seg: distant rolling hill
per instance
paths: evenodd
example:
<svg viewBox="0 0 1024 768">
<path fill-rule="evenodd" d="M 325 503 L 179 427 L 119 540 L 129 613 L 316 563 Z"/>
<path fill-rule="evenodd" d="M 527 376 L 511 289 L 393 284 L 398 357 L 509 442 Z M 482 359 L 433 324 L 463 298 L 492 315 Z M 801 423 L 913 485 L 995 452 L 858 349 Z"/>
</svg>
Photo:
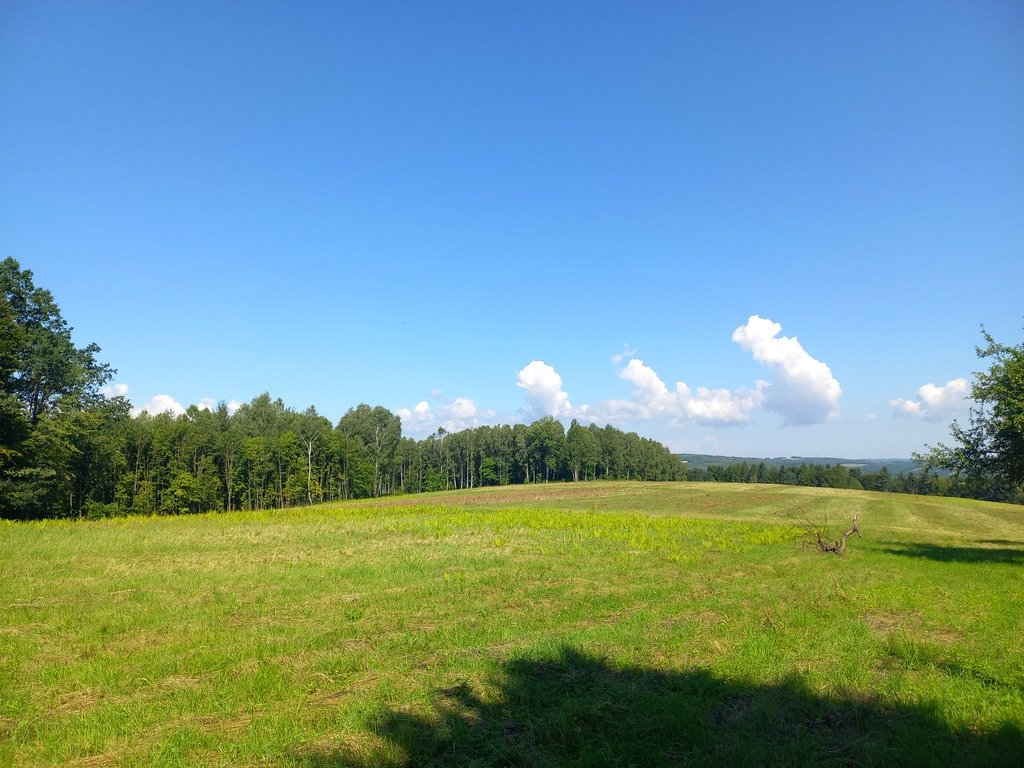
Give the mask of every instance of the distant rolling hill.
<svg viewBox="0 0 1024 768">
<path fill-rule="evenodd" d="M 686 462 L 688 467 L 692 469 L 706 468 L 713 465 L 728 466 L 744 463 L 756 465 L 763 462 L 768 466 L 798 466 L 802 464 L 825 465 L 842 465 L 849 469 L 857 468 L 863 472 L 874 473 L 879 472 L 884 467 L 892 474 L 915 472 L 920 469 L 920 465 L 911 459 L 901 458 L 888 458 L 854 459 L 831 457 L 802 457 L 798 456 L 762 458 L 681 453 L 677 455 Z"/>
</svg>

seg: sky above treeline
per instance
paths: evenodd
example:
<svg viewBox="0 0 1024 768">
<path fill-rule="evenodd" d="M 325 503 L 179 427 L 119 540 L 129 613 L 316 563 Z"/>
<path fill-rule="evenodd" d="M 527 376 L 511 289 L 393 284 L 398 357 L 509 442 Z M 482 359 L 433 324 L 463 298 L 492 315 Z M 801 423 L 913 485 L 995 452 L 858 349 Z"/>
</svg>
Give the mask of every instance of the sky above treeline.
<svg viewBox="0 0 1024 768">
<path fill-rule="evenodd" d="M 95 341 L 117 372 L 110 389 L 151 410 L 250 400 L 264 390 L 300 411 L 311 405 L 333 421 L 361 401 L 400 413 L 405 435 L 554 416 L 637 431 L 679 451 L 754 456 L 900 457 L 947 437 L 950 420 L 965 417 L 981 325 L 1007 345 L 1024 340 L 1024 5 L 1017 0 L 948 2 L 466 3 L 240 3 L 62 2 L 9 0 L 0 7 L 0 257 L 13 257 L 55 296 L 80 345 Z"/>
</svg>

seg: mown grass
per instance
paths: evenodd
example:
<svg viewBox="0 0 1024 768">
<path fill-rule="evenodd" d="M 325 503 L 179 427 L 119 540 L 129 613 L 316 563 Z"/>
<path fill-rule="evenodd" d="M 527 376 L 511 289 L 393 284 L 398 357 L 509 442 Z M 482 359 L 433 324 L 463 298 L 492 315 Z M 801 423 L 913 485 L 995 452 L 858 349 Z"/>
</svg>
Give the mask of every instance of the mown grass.
<svg viewBox="0 0 1024 768">
<path fill-rule="evenodd" d="M 264 513 L 0 526 L 0 762 L 16 765 L 211 765 L 324 766 L 419 765 L 1016 765 L 1024 752 L 1024 509 L 958 500 L 799 488 L 697 484 L 586 483 L 497 489 Z M 800 547 L 803 520 L 830 520 L 838 534 L 858 508 L 864 538 L 851 540 L 847 557 L 822 556 Z"/>
</svg>

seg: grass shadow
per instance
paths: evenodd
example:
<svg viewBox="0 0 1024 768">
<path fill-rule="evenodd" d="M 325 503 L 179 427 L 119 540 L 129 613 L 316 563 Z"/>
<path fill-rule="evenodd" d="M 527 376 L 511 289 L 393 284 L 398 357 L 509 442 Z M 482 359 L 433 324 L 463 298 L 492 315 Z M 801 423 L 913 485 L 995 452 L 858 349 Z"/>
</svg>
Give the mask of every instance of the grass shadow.
<svg viewBox="0 0 1024 768">
<path fill-rule="evenodd" d="M 984 544 L 1000 546 L 1024 546 L 1024 541 L 1011 540 L 1005 539 L 987 539 L 985 540 L 979 540 L 979 544 Z"/>
<path fill-rule="evenodd" d="M 960 546 L 947 546 L 925 543 L 894 543 L 880 551 L 890 554 L 929 559 L 944 562 L 1016 564 L 1024 564 L 1024 549 L 1001 546 L 976 547 Z"/>
<path fill-rule="evenodd" d="M 897 706 L 866 699 L 825 697 L 812 693 L 796 678 L 772 685 L 755 685 L 725 680 L 705 671 L 670 672 L 619 666 L 566 647 L 555 658 L 517 658 L 505 664 L 497 698 L 485 700 L 465 684 L 437 692 L 431 716 L 407 712 L 386 712 L 371 727 L 388 747 L 388 754 L 363 754 L 341 748 L 304 750 L 293 757 L 304 768 L 367 768 L 372 765 L 435 766 L 771 766 L 775 765 L 870 766 L 978 766 L 1015 765 L 1024 751 L 1024 732 L 1010 724 L 991 734 L 953 730 L 926 706 Z"/>
</svg>

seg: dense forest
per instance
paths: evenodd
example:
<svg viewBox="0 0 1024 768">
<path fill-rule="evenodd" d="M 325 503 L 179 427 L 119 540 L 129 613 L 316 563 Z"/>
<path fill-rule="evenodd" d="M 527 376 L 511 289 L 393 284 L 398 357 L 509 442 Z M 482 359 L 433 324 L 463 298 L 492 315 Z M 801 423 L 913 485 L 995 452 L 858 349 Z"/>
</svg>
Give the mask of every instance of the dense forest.
<svg viewBox="0 0 1024 768">
<path fill-rule="evenodd" d="M 609 427 L 569 425 L 547 416 L 528 425 L 484 426 L 449 434 L 443 429 L 420 441 L 402 436 L 400 417 L 384 408 L 361 405 L 351 409 L 335 424 L 310 407 L 300 413 L 265 393 L 231 413 L 223 403 L 214 409 L 190 408 L 183 414 L 134 415 L 128 399 L 103 395 L 114 370 L 97 360 L 99 346 L 74 347 L 70 331 L 50 293 L 32 284 L 32 273 L 8 258 L 0 269 L 0 517 L 19 519 L 137 514 L 175 514 L 215 510 L 279 508 L 334 500 L 492 485 L 603 478 L 618 479 L 673 480 L 685 476 L 685 465 L 660 443 Z"/>
<path fill-rule="evenodd" d="M 402 437 L 400 419 L 386 408 L 361 405 L 350 410 L 334 425 L 311 407 L 299 413 L 264 393 L 231 415 L 224 404 L 212 411 L 192 407 L 179 417 L 171 414 L 129 416 L 124 404 L 114 418 L 101 419 L 87 464 L 79 465 L 62 488 L 67 500 L 55 495 L 46 509 L 57 508 L 63 515 L 160 514 L 216 510 L 277 508 L 345 499 L 505 484 L 593 478 L 678 479 L 684 475 L 683 465 L 661 444 L 609 427 L 571 425 L 567 432 L 560 422 L 548 416 L 530 424 L 476 428 L 449 434 L 442 429 L 422 441 Z M 118 407 L 109 402 L 102 405 L 108 412 Z"/>
</svg>

